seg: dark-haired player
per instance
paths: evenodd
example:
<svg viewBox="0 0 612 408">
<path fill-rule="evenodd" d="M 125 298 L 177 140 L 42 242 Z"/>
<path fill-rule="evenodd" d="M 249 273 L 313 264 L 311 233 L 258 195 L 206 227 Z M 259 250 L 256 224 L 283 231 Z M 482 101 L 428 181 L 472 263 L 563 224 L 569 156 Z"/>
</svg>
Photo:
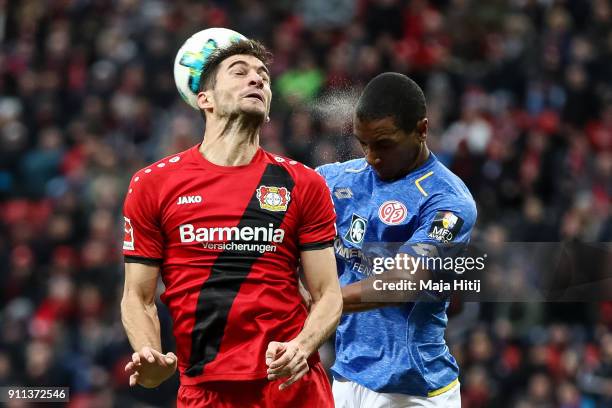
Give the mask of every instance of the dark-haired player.
<svg viewBox="0 0 612 408">
<path fill-rule="evenodd" d="M 371 290 L 376 279 L 384 279 L 385 275 L 373 276 L 372 266 L 364 247 L 369 243 L 401 243 L 400 252 L 412 257 L 429 256 L 445 256 L 450 244 L 468 242 L 476 216 L 475 203 L 464 183 L 437 160 L 427 147 L 427 124 L 425 99 L 422 91 L 414 81 L 401 74 L 385 72 L 371 80 L 360 95 L 354 118 L 354 133 L 365 153 L 365 158 L 321 166 L 318 170 L 325 178 L 332 193 L 337 215 L 338 238 L 335 244 L 345 313 L 362 312 L 343 315 L 336 334 L 336 360 L 332 369 L 334 376 L 333 390 L 336 407 L 435 407 L 454 408 L 460 406 L 458 367 L 444 340 L 448 303 L 443 296 L 437 301 L 418 300 L 419 289 L 406 293 L 409 301 L 393 306 L 382 298 L 366 303 L 362 300 L 366 291 Z M 427 276 L 427 271 L 419 271 L 418 277 Z"/>
<path fill-rule="evenodd" d="M 203 142 L 186 151 L 163 159 L 137 172 L 132 178 L 124 207 L 125 227 L 124 252 L 126 265 L 125 288 L 121 305 L 123 323 L 135 352 L 125 369 L 131 374 L 130 383 L 154 388 L 172 375 L 178 366 L 181 384 L 177 401 L 179 406 L 190 407 L 333 407 L 331 388 L 317 355 L 317 348 L 335 330 L 341 311 L 341 298 L 332 246 L 335 235 L 335 214 L 325 182 L 317 173 L 301 164 L 266 152 L 259 147 L 259 132 L 269 112 L 271 93 L 266 50 L 256 41 L 241 41 L 215 53 L 207 62 L 197 102 L 206 120 Z M 171 312 L 178 357 L 161 351 L 158 317 L 154 300 L 159 274 L 166 286 L 162 299 Z M 296 271 L 299 261 L 314 302 L 308 314 L 299 294 Z"/>
</svg>

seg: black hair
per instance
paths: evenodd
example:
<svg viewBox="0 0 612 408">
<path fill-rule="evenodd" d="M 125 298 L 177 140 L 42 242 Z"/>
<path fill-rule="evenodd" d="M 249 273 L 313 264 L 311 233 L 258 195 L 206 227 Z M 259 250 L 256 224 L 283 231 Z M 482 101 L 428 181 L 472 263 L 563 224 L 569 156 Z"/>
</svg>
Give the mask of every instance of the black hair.
<svg viewBox="0 0 612 408">
<path fill-rule="evenodd" d="M 417 122 L 426 117 L 426 103 L 423 91 L 412 79 L 400 73 L 388 72 L 379 75 L 372 79 L 365 87 L 357 103 L 356 116 L 359 120 L 377 120 L 392 116 L 397 127 L 407 133 L 411 132 L 415 129 Z"/>
<path fill-rule="evenodd" d="M 247 39 L 238 41 L 225 48 L 220 48 L 214 51 L 209 57 L 201 73 L 201 80 L 199 86 L 199 92 L 215 87 L 218 69 L 222 61 L 232 56 L 241 54 L 254 56 L 260 60 L 267 68 L 272 60 L 272 54 L 267 50 L 263 44 L 255 40 Z"/>
</svg>

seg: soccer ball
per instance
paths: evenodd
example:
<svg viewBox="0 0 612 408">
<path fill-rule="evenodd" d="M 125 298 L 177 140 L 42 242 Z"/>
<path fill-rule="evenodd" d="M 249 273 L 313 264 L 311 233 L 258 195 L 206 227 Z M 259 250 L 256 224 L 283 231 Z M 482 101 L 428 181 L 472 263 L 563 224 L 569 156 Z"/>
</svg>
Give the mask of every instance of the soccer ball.
<svg viewBox="0 0 612 408">
<path fill-rule="evenodd" d="M 174 78 L 179 93 L 184 101 L 190 105 L 194 109 L 198 110 L 197 101 L 197 96 L 200 83 L 202 70 L 212 52 L 219 48 L 223 48 L 241 40 L 246 40 L 247 38 L 241 34 L 232 30 L 224 28 L 210 28 L 198 32 L 191 36 L 181 47 L 176 56 L 174 64 Z"/>
</svg>

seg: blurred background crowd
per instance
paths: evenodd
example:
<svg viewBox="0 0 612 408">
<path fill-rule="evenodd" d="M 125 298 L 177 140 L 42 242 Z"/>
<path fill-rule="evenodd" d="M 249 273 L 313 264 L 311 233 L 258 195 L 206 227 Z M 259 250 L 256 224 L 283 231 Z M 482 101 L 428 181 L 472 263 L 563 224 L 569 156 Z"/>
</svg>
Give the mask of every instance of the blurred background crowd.
<svg viewBox="0 0 612 408">
<path fill-rule="evenodd" d="M 123 368 L 131 352 L 121 325 L 118 306 L 123 284 L 121 205 L 131 174 L 154 160 L 195 145 L 202 138 L 202 118 L 179 98 L 171 75 L 176 50 L 190 35 L 206 27 L 226 26 L 265 43 L 274 54 L 272 121 L 263 128 L 262 145 L 269 150 L 314 165 L 360 156 L 359 146 L 351 138 L 350 113 L 361 86 L 378 73 L 389 70 L 406 73 L 420 83 L 428 99 L 429 143 L 436 155 L 467 183 L 478 204 L 479 218 L 474 240 L 487 242 L 612 241 L 612 2 L 608 0 L 245 0 L 235 1 L 89 0 L 0 0 L 0 385 L 65 385 L 71 387 L 71 407 L 171 406 L 176 396 L 176 378 L 154 391 L 130 390 Z M 576 304 L 492 303 L 455 305 L 448 333 L 449 344 L 461 367 L 463 407 L 612 407 L 612 302 Z M 172 347 L 167 313 L 160 305 L 165 347 Z"/>
</svg>

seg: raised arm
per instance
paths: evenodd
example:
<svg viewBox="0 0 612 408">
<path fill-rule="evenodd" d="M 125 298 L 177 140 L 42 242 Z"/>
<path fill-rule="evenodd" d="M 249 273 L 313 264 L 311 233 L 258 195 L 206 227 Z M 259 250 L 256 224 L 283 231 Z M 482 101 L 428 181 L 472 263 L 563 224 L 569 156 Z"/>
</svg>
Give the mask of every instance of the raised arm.
<svg viewBox="0 0 612 408">
<path fill-rule="evenodd" d="M 160 325 L 155 302 L 155 294 L 160 271 L 159 266 L 155 266 L 138 263 L 125 263 L 125 283 L 121 305 L 121 312 L 122 322 L 128 336 L 130 343 L 135 351 L 132 356 L 132 361 L 126 365 L 125 370 L 130 373 L 130 387 L 139 384 L 147 388 L 154 388 L 173 375 L 177 366 L 177 357 L 172 353 L 162 354 L 160 335 Z"/>
</svg>

